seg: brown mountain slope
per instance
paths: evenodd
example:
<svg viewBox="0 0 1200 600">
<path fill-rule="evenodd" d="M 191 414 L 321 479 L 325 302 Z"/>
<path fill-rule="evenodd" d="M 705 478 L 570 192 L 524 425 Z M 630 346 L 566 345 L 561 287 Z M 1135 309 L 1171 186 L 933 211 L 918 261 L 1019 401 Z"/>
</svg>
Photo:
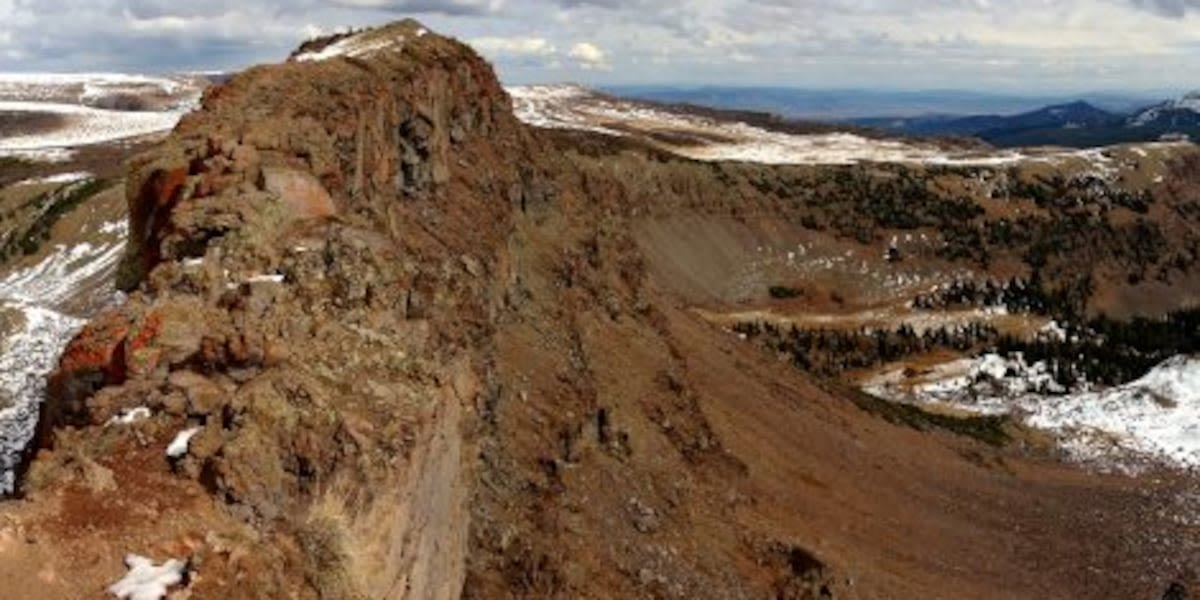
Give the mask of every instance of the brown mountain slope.
<svg viewBox="0 0 1200 600">
<path fill-rule="evenodd" d="M 1163 509 L 1176 481 L 1095 476 L 949 432 L 900 426 L 858 406 L 851 392 L 816 382 L 704 320 L 682 300 L 639 234 L 657 216 L 703 214 L 726 220 L 790 218 L 768 183 L 820 171 L 692 163 L 633 143 L 534 130 L 518 124 L 492 70 L 469 49 L 408 22 L 308 46 L 287 64 L 255 68 L 208 92 L 202 110 L 188 117 L 162 147 L 135 161 L 127 184 L 133 235 L 121 282 L 133 292 L 125 305 L 98 318 L 72 343 L 51 381 L 40 452 L 25 475 L 25 498 L 0 507 L 0 576 L 12 598 L 95 598 L 124 572 L 119 559 L 126 552 L 191 560 L 191 598 L 764 598 L 1152 598 L 1188 571 L 1196 543 Z M 182 458 L 164 455 L 177 432 L 199 426 Z M 154 415 L 131 425 L 109 424 L 123 410 L 145 406 Z"/>
</svg>

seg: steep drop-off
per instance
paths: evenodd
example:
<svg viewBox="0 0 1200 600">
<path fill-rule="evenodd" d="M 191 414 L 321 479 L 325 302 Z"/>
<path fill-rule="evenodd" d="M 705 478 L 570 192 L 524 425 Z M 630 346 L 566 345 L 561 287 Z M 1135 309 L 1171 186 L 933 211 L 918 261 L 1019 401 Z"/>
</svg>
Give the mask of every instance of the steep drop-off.
<svg viewBox="0 0 1200 600">
<path fill-rule="evenodd" d="M 50 382 L 36 458 L 23 476 L 24 498 L 0 508 L 0 575 L 10 598 L 94 597 L 123 574 L 122 554 L 189 560 L 191 598 L 930 598 L 1152 598 L 1194 566 L 1195 539 L 1165 509 L 1177 482 L 1090 474 L 944 431 L 892 424 L 887 410 L 833 384 L 818 382 L 705 320 L 685 301 L 652 234 L 663 219 L 714 218 L 730 230 L 791 217 L 771 188 L 812 170 L 696 163 L 630 141 L 529 128 L 517 122 L 492 69 L 467 47 L 408 23 L 308 44 L 285 64 L 254 68 L 213 89 L 161 147 L 132 162 L 127 183 L 132 239 L 119 277 L 129 301 L 91 322 L 69 346 Z M 191 429 L 186 451 L 168 457 L 167 446 Z"/>
</svg>

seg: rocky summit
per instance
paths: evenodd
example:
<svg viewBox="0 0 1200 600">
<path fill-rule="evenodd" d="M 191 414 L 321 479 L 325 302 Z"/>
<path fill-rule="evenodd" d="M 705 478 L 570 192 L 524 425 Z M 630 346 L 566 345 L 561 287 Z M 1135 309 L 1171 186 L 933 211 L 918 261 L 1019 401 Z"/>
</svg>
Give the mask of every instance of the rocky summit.
<svg viewBox="0 0 1200 600">
<path fill-rule="evenodd" d="M 490 66 L 468 47 L 407 22 L 308 42 L 283 63 L 252 68 L 213 88 L 165 141 L 130 162 L 125 183 L 131 237 L 117 276 L 127 300 L 92 319 L 68 346 L 50 378 L 35 445 L 21 469 L 20 497 L 0 509 L 0 596 L 74 599 L 127 591 L 135 574 L 179 598 L 363 599 L 368 598 L 1148 598 L 1185 590 L 1196 543 L 1162 507 L 1171 481 L 1150 486 L 1117 474 L 1097 476 L 1000 441 L 1015 434 L 993 421 L 927 414 L 865 397 L 842 383 L 808 374 L 712 322 L 701 308 L 737 303 L 743 293 L 711 282 L 737 268 L 730 250 L 751 231 L 778 238 L 796 234 L 799 217 L 779 191 L 813 176 L 817 167 L 698 162 L 629 137 L 533 128 L 520 122 Z M 1103 241 L 1071 247 L 1119 265 Z"/>
</svg>

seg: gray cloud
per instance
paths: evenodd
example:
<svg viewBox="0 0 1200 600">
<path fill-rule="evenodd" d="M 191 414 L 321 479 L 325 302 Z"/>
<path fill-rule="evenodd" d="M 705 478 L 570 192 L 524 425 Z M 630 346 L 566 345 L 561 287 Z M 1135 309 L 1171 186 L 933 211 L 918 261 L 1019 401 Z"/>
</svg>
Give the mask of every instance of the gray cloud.
<svg viewBox="0 0 1200 600">
<path fill-rule="evenodd" d="M 353 8 L 370 9 L 419 14 L 476 15 L 493 13 L 500 9 L 503 4 L 502 0 L 329 0 L 332 4 Z"/>
<path fill-rule="evenodd" d="M 1200 9 L 1200 0 L 1130 0 L 1134 5 L 1142 9 L 1149 10 L 1160 15 L 1173 18 L 1180 18 L 1185 16 L 1189 11 L 1193 10 Z"/>
<path fill-rule="evenodd" d="M 191 2 L 183 4 L 169 0 L 131 0 L 122 3 L 129 14 L 137 18 L 146 19 L 157 18 L 167 16 L 190 18 L 225 14 L 237 8 L 241 3 L 234 0 L 209 0 L 205 2 Z"/>
<path fill-rule="evenodd" d="M 674 5 L 683 4 L 682 2 L 645 0 L 553 0 L 560 7 L 568 9 L 579 8 L 600 8 L 612 10 L 641 10 L 651 6 L 668 7 Z"/>
<path fill-rule="evenodd" d="M 282 59 L 306 37 L 320 31 L 377 24 L 414 15 L 431 28 L 466 40 L 484 40 L 477 49 L 494 63 L 506 82 L 574 80 L 595 83 L 692 83 L 789 85 L 803 87 L 968 87 L 1029 91 L 1047 88 L 1171 88 L 1200 82 L 1180 82 L 1177 73 L 1200 72 L 1200 29 L 1190 24 L 1200 0 L 741 0 L 207 0 L 201 3 L 172 0 L 0 0 L 0 70 L 132 70 L 160 72 L 187 69 L 228 69 Z"/>
</svg>

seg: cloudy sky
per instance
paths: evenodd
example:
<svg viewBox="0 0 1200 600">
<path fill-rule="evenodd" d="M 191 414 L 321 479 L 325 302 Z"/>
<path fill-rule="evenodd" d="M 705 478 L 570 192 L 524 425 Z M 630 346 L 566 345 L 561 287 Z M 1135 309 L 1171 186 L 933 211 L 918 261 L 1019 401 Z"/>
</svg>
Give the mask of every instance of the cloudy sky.
<svg viewBox="0 0 1200 600">
<path fill-rule="evenodd" d="M 228 69 L 281 58 L 303 38 L 320 32 L 414 16 L 438 31 L 470 42 L 497 65 L 503 79 L 510 83 L 576 81 L 592 84 L 638 83 L 772 85 L 813 88 L 976 89 L 1038 93 L 1073 91 L 1178 91 L 1200 87 L 1200 0 L 198 0 L 0 0 L 0 71 L 166 71 Z"/>
</svg>

